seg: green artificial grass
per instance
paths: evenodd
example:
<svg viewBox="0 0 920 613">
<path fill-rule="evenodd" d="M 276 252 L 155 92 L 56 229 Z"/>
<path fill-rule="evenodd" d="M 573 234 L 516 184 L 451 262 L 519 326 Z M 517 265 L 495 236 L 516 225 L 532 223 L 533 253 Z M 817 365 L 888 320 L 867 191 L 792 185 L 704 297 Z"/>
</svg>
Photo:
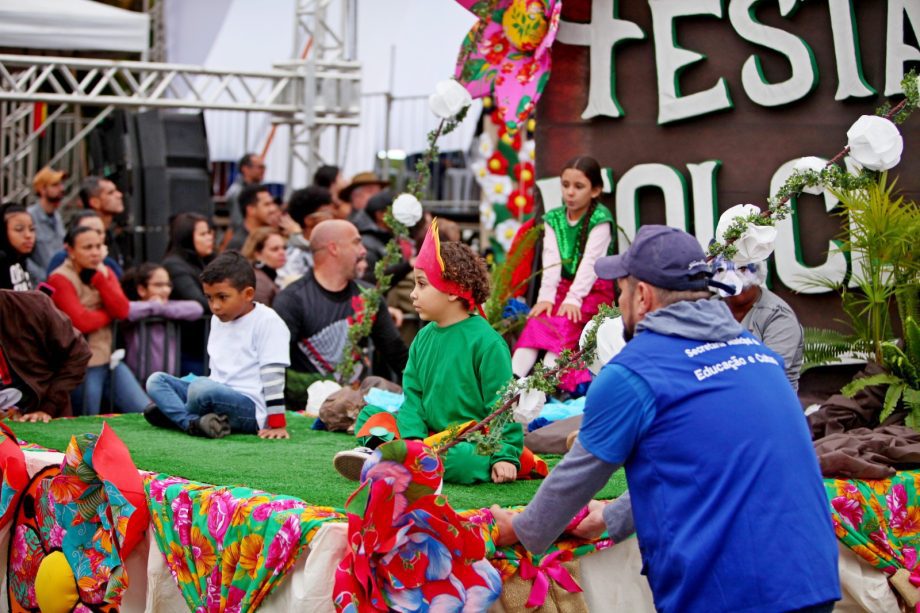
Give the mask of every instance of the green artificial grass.
<svg viewBox="0 0 920 613">
<path fill-rule="evenodd" d="M 287 440 L 263 440 L 253 435 L 234 435 L 218 440 L 192 437 L 180 432 L 158 429 L 148 425 L 141 415 L 127 415 L 108 418 L 90 417 L 54 420 L 50 423 L 8 423 L 19 439 L 64 452 L 73 434 L 100 433 L 104 419 L 130 450 L 135 465 L 140 469 L 159 472 L 217 485 L 242 485 L 274 493 L 294 496 L 314 505 L 342 508 L 356 484 L 341 477 L 333 468 L 332 459 L 336 452 L 356 446 L 354 437 L 346 434 L 310 430 L 314 419 L 288 412 L 288 430 L 292 437 Z M 500 485 L 490 483 L 468 486 L 445 484 L 443 492 L 456 510 L 496 505 L 510 506 L 527 504 L 539 486 L 540 481 L 519 481 Z M 596 497 L 608 499 L 618 496 L 626 489 L 625 477 L 620 470 Z M 547 456 L 546 460 L 551 466 L 558 462 L 559 456 Z"/>
</svg>

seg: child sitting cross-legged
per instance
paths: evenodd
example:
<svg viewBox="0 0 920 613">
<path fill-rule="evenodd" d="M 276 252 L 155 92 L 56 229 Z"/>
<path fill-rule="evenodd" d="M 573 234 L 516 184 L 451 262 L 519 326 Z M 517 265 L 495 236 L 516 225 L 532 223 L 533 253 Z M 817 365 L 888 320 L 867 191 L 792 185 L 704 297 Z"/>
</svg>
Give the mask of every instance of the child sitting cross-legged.
<svg viewBox="0 0 920 613">
<path fill-rule="evenodd" d="M 481 420 L 491 412 L 503 387 L 512 377 L 509 348 L 506 343 L 484 318 L 469 312 L 487 299 L 489 292 L 489 274 L 484 261 L 467 246 L 458 242 L 439 243 L 436 219 L 431 225 L 415 263 L 415 287 L 411 294 L 412 303 L 420 318 L 428 322 L 413 340 L 403 378 L 404 401 L 396 414 L 372 405 L 366 406 L 356 419 L 355 430 L 362 444 L 374 446 L 395 438 L 423 439 L 454 427 Z M 520 477 L 529 477 L 534 468 L 533 455 L 524 449 L 522 426 L 516 423 L 510 423 L 503 428 L 503 446 L 492 456 L 478 455 L 472 443 L 462 442 L 450 449 L 444 459 L 446 482 L 465 484 L 491 481 L 497 483 L 510 482 Z M 338 453 L 333 463 L 342 476 L 357 480 L 364 461 L 372 453 L 368 447 Z"/>
<path fill-rule="evenodd" d="M 187 381 L 158 371 L 148 378 L 146 388 L 154 403 L 143 412 L 148 421 L 155 426 L 178 428 L 192 435 L 220 438 L 233 432 L 255 434 L 262 438 L 288 438 L 283 400 L 285 367 L 289 366 L 289 330 L 280 317 L 270 308 L 253 301 L 256 281 L 251 264 L 239 253 L 233 251 L 222 254 L 206 266 L 200 277 L 212 316 L 207 348 L 211 375 Z"/>
</svg>

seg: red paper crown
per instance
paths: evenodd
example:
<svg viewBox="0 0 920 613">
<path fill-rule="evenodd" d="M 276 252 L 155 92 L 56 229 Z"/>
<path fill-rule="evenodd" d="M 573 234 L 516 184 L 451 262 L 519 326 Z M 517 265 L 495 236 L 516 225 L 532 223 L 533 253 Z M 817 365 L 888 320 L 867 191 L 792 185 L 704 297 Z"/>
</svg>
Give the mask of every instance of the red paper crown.
<svg viewBox="0 0 920 613">
<path fill-rule="evenodd" d="M 471 308 L 475 306 L 482 314 L 481 308 L 475 300 L 470 290 L 453 281 L 445 279 L 443 275 L 445 267 L 440 251 L 440 242 L 436 217 L 431 223 L 426 234 L 424 241 L 416 258 L 415 267 L 423 271 L 431 284 L 440 291 L 463 298 Z"/>
</svg>

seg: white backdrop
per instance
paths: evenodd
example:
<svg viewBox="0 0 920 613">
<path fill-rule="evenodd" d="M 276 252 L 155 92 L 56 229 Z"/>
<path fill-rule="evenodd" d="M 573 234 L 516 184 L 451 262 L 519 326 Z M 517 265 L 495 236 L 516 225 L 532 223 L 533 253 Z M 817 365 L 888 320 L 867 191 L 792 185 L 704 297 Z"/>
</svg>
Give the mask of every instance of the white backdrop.
<svg viewBox="0 0 920 613">
<path fill-rule="evenodd" d="M 147 15 L 87 0 L 0 0 L 0 46 L 15 48 L 124 51 L 142 52 L 148 49 L 149 19 Z"/>
<path fill-rule="evenodd" d="M 413 153 L 424 149 L 427 132 L 436 125 L 436 118 L 428 111 L 425 99 L 399 99 L 430 94 L 437 82 L 451 76 L 462 40 L 475 18 L 452 0 L 358 0 L 357 56 L 362 65 L 361 127 L 348 130 L 346 150 L 336 162 L 350 175 L 372 167 L 377 152 L 385 148 L 385 93 L 389 91 L 396 99 L 391 110 L 389 148 Z M 166 0 L 167 56 L 168 62 L 199 64 L 211 68 L 262 70 L 271 68 L 273 63 L 293 57 L 294 15 L 294 0 Z M 211 111 L 205 113 L 212 160 L 237 160 L 246 150 L 261 152 L 270 128 L 267 115 L 239 113 Z M 266 180 L 284 182 L 287 168 L 287 129 L 278 129 L 267 159 Z M 470 113 L 470 118 L 454 133 L 440 142 L 443 150 L 468 148 L 478 113 Z M 309 182 L 306 176 L 294 176 L 294 189 Z M 323 147 L 328 158 L 334 150 L 328 138 Z"/>
</svg>

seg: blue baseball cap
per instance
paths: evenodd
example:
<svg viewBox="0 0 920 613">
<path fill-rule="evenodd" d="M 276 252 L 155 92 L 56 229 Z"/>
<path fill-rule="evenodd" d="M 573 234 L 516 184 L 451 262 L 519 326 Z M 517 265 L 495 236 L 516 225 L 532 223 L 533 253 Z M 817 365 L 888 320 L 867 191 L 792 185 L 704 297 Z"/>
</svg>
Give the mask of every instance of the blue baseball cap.
<svg viewBox="0 0 920 613">
<path fill-rule="evenodd" d="M 679 229 L 661 225 L 643 225 L 638 231 L 632 244 L 624 253 L 600 258 L 595 262 L 595 272 L 600 279 L 617 279 L 630 276 L 660 288 L 679 291 L 708 289 L 709 279 L 712 275 L 705 253 L 695 237 Z"/>
</svg>

